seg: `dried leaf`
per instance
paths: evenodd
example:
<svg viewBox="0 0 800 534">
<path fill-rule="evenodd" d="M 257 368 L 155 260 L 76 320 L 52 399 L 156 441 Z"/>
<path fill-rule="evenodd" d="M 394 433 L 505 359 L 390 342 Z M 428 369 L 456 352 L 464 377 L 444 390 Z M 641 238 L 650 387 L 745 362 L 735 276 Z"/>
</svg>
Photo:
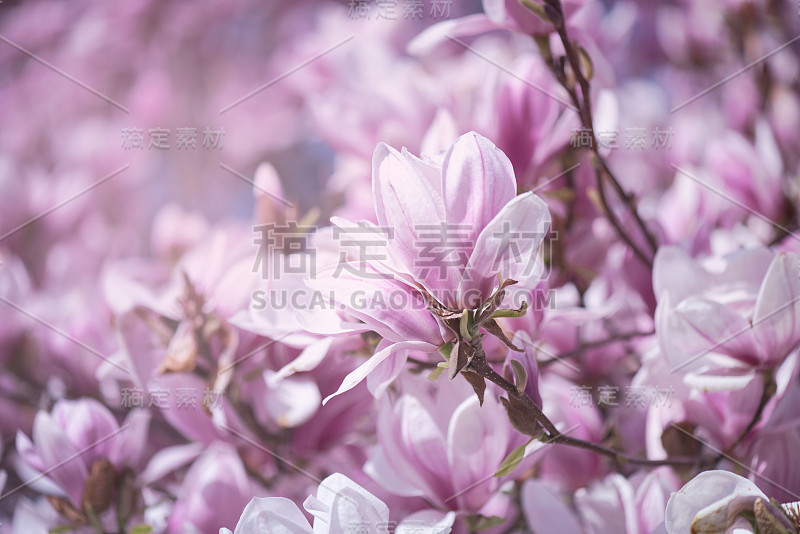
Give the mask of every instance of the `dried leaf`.
<svg viewBox="0 0 800 534">
<path fill-rule="evenodd" d="M 487 331 L 499 339 L 508 347 L 512 350 L 519 352 L 524 352 L 523 350 L 515 346 L 507 337 L 500 326 L 496 322 L 494 319 L 490 319 L 481 325 L 487 330 Z"/>
<path fill-rule="evenodd" d="M 535 418 L 531 415 L 533 412 L 532 408 L 527 404 L 532 402 L 524 396 L 509 395 L 509 398 L 501 397 L 501 401 L 506 409 L 510 422 L 515 429 L 523 434 L 531 436 L 538 436 L 541 430 L 539 425 Z"/>
<path fill-rule="evenodd" d="M 476 372 L 468 370 L 464 370 L 461 374 L 469 382 L 476 394 L 479 400 L 481 407 L 484 401 L 484 396 L 486 388 L 486 383 L 484 378 Z"/>
<path fill-rule="evenodd" d="M 448 375 L 451 380 L 468 364 L 474 354 L 474 349 L 469 344 L 458 341 L 450 355 L 448 363 L 449 372 Z"/>
</svg>

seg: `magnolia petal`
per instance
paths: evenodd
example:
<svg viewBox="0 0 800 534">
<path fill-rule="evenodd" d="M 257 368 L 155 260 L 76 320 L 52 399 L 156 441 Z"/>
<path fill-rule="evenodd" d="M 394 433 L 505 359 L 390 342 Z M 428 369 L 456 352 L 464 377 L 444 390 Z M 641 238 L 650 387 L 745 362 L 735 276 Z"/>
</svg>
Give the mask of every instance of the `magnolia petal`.
<svg viewBox="0 0 800 534">
<path fill-rule="evenodd" d="M 447 439 L 448 447 L 448 459 L 453 469 L 453 481 L 459 504 L 466 509 L 479 509 L 497 487 L 498 481 L 493 475 L 501 464 L 510 450 L 510 424 L 504 410 L 493 394 L 487 392 L 483 406 L 480 406 L 477 396 L 471 396 L 457 408 L 450 420 Z"/>
<path fill-rule="evenodd" d="M 364 273 L 354 272 L 347 269 L 358 269 L 358 266 L 342 267 L 339 272 L 331 269 L 321 274 L 315 279 L 307 281 L 310 287 L 330 295 L 336 306 L 364 322 L 383 337 L 393 341 L 418 340 L 438 344 L 442 342 L 438 323 L 426 308 L 419 291 L 397 278 L 378 271 L 369 266 Z"/>
<path fill-rule="evenodd" d="M 247 504 L 236 526 L 234 534 L 263 534 L 268 532 L 272 534 L 311 534 L 313 531 L 305 516 L 295 503 L 288 499 L 280 497 L 259 498 L 255 497 Z"/>
<path fill-rule="evenodd" d="M 565 534 L 583 534 L 583 531 L 573 510 L 566 506 L 561 498 L 545 482 L 535 479 L 530 479 L 522 486 L 521 499 L 521 506 L 528 526 L 534 534 L 548 534 L 552 533 Z"/>
<path fill-rule="evenodd" d="M 430 126 L 426 132 L 421 143 L 420 153 L 434 155 L 446 152 L 458 136 L 458 127 L 452 114 L 445 108 L 439 108 Z"/>
<path fill-rule="evenodd" d="M 395 534 L 448 534 L 452 531 L 452 527 L 456 517 L 455 512 L 448 512 L 446 515 L 441 512 L 433 510 L 423 510 L 414 513 L 408 516 L 399 524 L 395 530 Z"/>
<path fill-rule="evenodd" d="M 767 499 L 763 492 L 752 482 L 742 477 L 726 471 L 716 470 L 703 472 L 690 481 L 670 497 L 665 514 L 665 526 L 669 534 L 683 534 L 690 532 L 722 533 L 734 525 L 740 512 L 753 508 L 756 498 Z M 775 507 L 776 515 L 780 515 Z"/>
<path fill-rule="evenodd" d="M 686 251 L 676 246 L 665 246 L 659 248 L 654 258 L 653 265 L 653 290 L 660 303 L 664 291 L 668 294 L 672 302 L 676 304 L 690 295 L 708 286 L 711 281 L 709 273 L 699 266 Z"/>
<path fill-rule="evenodd" d="M 424 56 L 431 52 L 438 46 L 449 41 L 453 38 L 468 37 L 503 28 L 484 14 L 480 13 L 445 21 L 432 25 L 421 32 L 410 41 L 406 49 L 409 54 L 416 56 Z"/>
<path fill-rule="evenodd" d="M 367 386 L 369 390 L 375 398 L 379 398 L 404 369 L 408 358 L 408 351 L 404 350 L 396 352 L 377 366 L 377 367 L 367 378 Z"/>
<path fill-rule="evenodd" d="M 469 279 L 492 278 L 498 273 L 505 279 L 531 279 L 532 271 L 536 266 L 536 252 L 549 231 L 551 217 L 546 203 L 532 191 L 518 196 L 505 205 L 480 233 L 469 261 L 468 274 L 473 274 Z"/>
<path fill-rule="evenodd" d="M 109 452 L 109 459 L 116 467 L 125 466 L 136 467 L 143 456 L 147 445 L 147 440 L 151 415 L 149 411 L 140 409 L 131 411 L 123 422 L 122 428 L 124 428 L 116 440 L 114 439 Z"/>
<path fill-rule="evenodd" d="M 379 226 L 393 230 L 392 250 L 396 255 L 396 260 L 408 269 L 412 269 L 418 252 L 414 245 L 418 243 L 418 227 L 425 225 L 438 225 L 446 219 L 441 188 L 441 171 L 437 166 L 413 156 L 406 149 L 400 152 L 381 142 L 376 148 L 373 157 L 373 199 Z"/>
<path fill-rule="evenodd" d="M 300 355 L 291 362 L 283 367 L 271 377 L 270 384 L 276 384 L 285 378 L 290 376 L 298 372 L 307 372 L 316 368 L 322 361 L 327 354 L 333 341 L 333 338 L 328 337 L 316 341 L 304 349 Z"/>
<path fill-rule="evenodd" d="M 442 171 L 443 175 L 442 192 L 447 223 L 464 226 L 465 230 L 463 234 L 470 243 L 476 243 L 478 235 L 492 220 L 516 195 L 516 182 L 512 165 L 508 157 L 489 140 L 473 131 L 459 137 L 445 155 Z"/>
<path fill-rule="evenodd" d="M 183 467 L 196 459 L 206 448 L 206 444 L 194 442 L 183 445 L 178 445 L 165 448 L 157 452 L 153 456 L 148 462 L 146 467 L 139 477 L 139 480 L 145 485 L 150 484 L 162 478 L 172 472 Z"/>
<path fill-rule="evenodd" d="M 389 398 L 384 397 L 377 421 L 378 439 L 381 445 L 372 459 L 375 480 L 394 493 L 396 489 L 401 490 L 403 495 L 427 496 L 440 506 L 444 506 L 443 500 L 453 494 L 452 486 L 449 480 L 449 464 L 446 451 L 446 438 L 433 416 L 416 396 L 405 394 L 393 406 Z M 402 482 L 398 487 L 390 483 L 395 478 Z M 375 477 L 384 473 L 394 474 L 389 478 Z"/>
<path fill-rule="evenodd" d="M 779 363 L 800 339 L 800 258 L 794 254 L 785 253 L 775 258 L 769 268 L 760 289 L 756 304 L 752 323 L 762 351 L 763 363 Z"/>
<path fill-rule="evenodd" d="M 386 488 L 391 488 L 392 494 L 405 497 L 425 497 L 425 492 L 402 478 L 390 463 L 381 447 L 375 450 L 370 458 L 364 466 L 364 472 L 374 480 Z"/>
<path fill-rule="evenodd" d="M 308 376 L 294 376 L 274 384 L 273 380 L 275 372 L 269 370 L 265 370 L 263 377 L 268 387 L 262 401 L 272 419 L 282 428 L 293 428 L 305 423 L 317 412 L 320 406 L 321 396 L 317 382 Z"/>
<path fill-rule="evenodd" d="M 384 340 L 378 346 L 375 353 L 364 363 L 345 377 L 338 390 L 324 399 L 322 404 L 324 405 L 332 398 L 350 390 L 363 380 L 384 360 L 397 351 L 411 349 L 426 352 L 432 352 L 438 349 L 436 346 L 428 343 L 417 341 L 390 343 Z"/>
<path fill-rule="evenodd" d="M 47 476 L 59 485 L 65 492 L 73 504 L 81 503 L 81 498 L 84 484 L 88 476 L 88 470 L 83 459 L 80 455 L 81 450 L 75 447 L 61 428 L 47 412 L 39 412 L 35 418 L 33 428 L 33 439 L 38 453 L 44 465 L 48 467 Z"/>
<path fill-rule="evenodd" d="M 314 534 L 337 534 L 349 531 L 355 527 L 363 525 L 367 526 L 368 531 L 378 534 L 388 534 L 387 523 L 389 519 L 389 509 L 381 500 L 374 496 L 365 489 L 340 473 L 334 473 L 321 482 L 317 491 L 316 497 L 310 496 L 304 503 L 305 509 L 315 517 L 313 529 Z"/>
<path fill-rule="evenodd" d="M 99 402 L 90 398 L 82 398 L 78 400 L 62 400 L 56 403 L 51 413 L 54 420 L 64 432 L 74 447 L 80 450 L 91 446 L 90 457 L 109 457 L 111 449 L 115 439 L 107 439 L 117 433 L 119 426 L 116 420 L 109 410 Z"/>
</svg>

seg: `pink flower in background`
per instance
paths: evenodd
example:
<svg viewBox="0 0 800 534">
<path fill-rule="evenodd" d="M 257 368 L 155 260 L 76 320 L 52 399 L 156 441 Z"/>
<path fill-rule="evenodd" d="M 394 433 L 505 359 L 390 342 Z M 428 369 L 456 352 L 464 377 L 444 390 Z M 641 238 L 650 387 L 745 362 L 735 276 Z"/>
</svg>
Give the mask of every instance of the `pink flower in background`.
<svg viewBox="0 0 800 534">
<path fill-rule="evenodd" d="M 437 390 L 430 392 L 426 384 L 412 385 L 404 381 L 404 385 L 415 393 L 404 395 L 394 402 L 384 396 L 377 425 L 378 445 L 365 469 L 379 483 L 395 495 L 426 497 L 437 509 L 506 517 L 508 502 L 498 496 L 503 481 L 493 476 L 506 456 L 516 447 L 525 443 L 524 437 L 518 434 L 511 428 L 502 406 L 495 396 L 488 393 L 482 407 L 476 397 L 462 381 L 437 384 Z"/>
<path fill-rule="evenodd" d="M 408 47 L 415 53 L 428 52 L 433 46 L 446 42 L 450 37 L 465 38 L 495 30 L 509 30 L 529 35 L 547 35 L 555 31 L 553 23 L 542 16 L 536 14 L 518 0 L 482 0 L 483 13 L 470 15 L 462 18 L 444 21 L 429 28 L 416 37 Z M 571 26 L 583 7 L 588 3 L 584 0 L 566 0 L 562 2 L 564 20 Z M 544 2 L 532 0 L 531 4 L 538 6 L 540 13 L 544 14 Z"/>
<path fill-rule="evenodd" d="M 658 302 L 656 313 L 656 329 L 662 353 L 672 367 L 670 371 L 685 374 L 686 383 L 707 390 L 734 389 L 742 387 L 749 382 L 756 371 L 777 367 L 796 346 L 800 336 L 800 258 L 790 253 L 775 255 L 767 249 L 746 250 L 731 255 L 708 269 L 679 249 L 670 247 L 661 249 L 656 257 L 653 283 Z"/>
<path fill-rule="evenodd" d="M 680 487 L 680 479 L 668 468 L 659 468 L 648 474 L 639 472 L 628 478 L 616 474 L 612 474 L 586 488 L 581 488 L 575 493 L 574 506 L 570 507 L 563 499 L 564 493 L 559 491 L 557 485 L 545 481 L 529 480 L 523 485 L 521 498 L 523 511 L 532 534 L 544 534 L 552 532 L 567 534 L 604 534 L 608 533 L 651 534 L 663 523 L 665 507 L 671 493 Z"/>
<path fill-rule="evenodd" d="M 239 511 L 251 500 L 252 496 L 260 491 L 250 479 L 236 450 L 230 444 L 217 442 L 208 447 L 194 462 L 184 477 L 182 489 L 178 489 L 179 497 L 169 515 L 168 532 L 173 533 L 198 532 L 212 532 L 235 521 Z"/>
<path fill-rule="evenodd" d="M 605 1 L 569 0 L 338 0 L 205 3 L 28 0 L 0 5 L 0 164 L 0 534 L 197 534 L 390 534 L 666 534 L 799 532 L 800 448 L 800 245 L 798 102 L 800 18 L 793 3 L 740 0 Z"/>
<path fill-rule="evenodd" d="M 87 482 L 98 483 L 93 477 L 96 471 L 111 472 L 114 477 L 126 468 L 137 468 L 145 453 L 150 415 L 143 410 L 131 411 L 121 426 L 107 408 L 93 399 L 82 399 L 76 401 L 62 400 L 57 402 L 50 413 L 42 411 L 38 413 L 34 422 L 32 439 L 20 432 L 16 437 L 16 449 L 20 457 L 16 465 L 18 476 L 45 494 L 67 499 L 68 503 L 78 510 L 85 510 L 86 499 L 91 500 L 93 494 L 87 487 Z"/>
</svg>

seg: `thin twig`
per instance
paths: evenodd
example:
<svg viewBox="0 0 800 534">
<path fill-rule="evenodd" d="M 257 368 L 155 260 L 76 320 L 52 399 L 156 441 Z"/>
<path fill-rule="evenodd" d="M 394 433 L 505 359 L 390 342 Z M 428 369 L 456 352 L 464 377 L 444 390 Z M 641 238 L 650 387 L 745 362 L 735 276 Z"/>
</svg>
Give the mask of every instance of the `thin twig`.
<svg viewBox="0 0 800 534">
<path fill-rule="evenodd" d="M 591 103 L 590 83 L 581 69 L 579 56 L 569 37 L 566 26 L 563 21 L 563 11 L 560 0 L 549 0 L 548 5 L 557 11 L 562 21 L 554 25 L 564 47 L 567 60 L 581 91 L 580 99 L 574 86 L 551 58 L 548 62 L 549 67 L 568 94 L 579 111 L 582 126 L 590 132 L 591 140 L 592 163 L 595 169 L 598 193 L 606 216 L 620 237 L 643 263 L 652 269 L 652 259 L 636 245 L 634 241 L 624 230 L 621 223 L 613 212 L 605 193 L 604 180 L 608 181 L 627 207 L 653 253 L 657 250 L 658 244 L 639 215 L 632 196 L 626 193 L 600 153 L 594 131 Z"/>
</svg>

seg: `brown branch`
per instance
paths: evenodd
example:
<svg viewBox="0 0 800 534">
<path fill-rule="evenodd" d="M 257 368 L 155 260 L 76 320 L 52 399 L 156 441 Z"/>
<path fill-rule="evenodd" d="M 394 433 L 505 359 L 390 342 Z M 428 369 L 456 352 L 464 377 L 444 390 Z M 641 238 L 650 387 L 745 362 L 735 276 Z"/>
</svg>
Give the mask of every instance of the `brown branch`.
<svg viewBox="0 0 800 534">
<path fill-rule="evenodd" d="M 635 456 L 594 443 L 571 437 L 561 433 L 553 423 L 526 393 L 518 391 L 516 386 L 495 371 L 488 363 L 479 338 L 476 338 L 471 344 L 475 352 L 473 357 L 466 369 L 475 372 L 501 388 L 511 397 L 520 402 L 529 409 L 531 418 L 542 427 L 545 433 L 543 441 L 581 448 L 612 458 L 616 462 L 622 464 L 626 463 L 645 467 L 694 465 L 698 464 L 698 459 L 678 457 L 660 460 L 652 460 Z"/>
<path fill-rule="evenodd" d="M 582 71 L 578 54 L 570 39 L 563 18 L 563 11 L 560 0 L 551 0 L 547 2 L 549 7 L 558 12 L 554 26 L 565 49 L 566 57 L 574 77 L 580 88 L 581 96 L 579 97 L 572 81 L 564 72 L 562 63 L 557 64 L 552 58 L 547 58 L 546 62 L 559 82 L 569 94 L 573 103 L 578 110 L 582 126 L 590 132 L 591 140 L 592 163 L 596 173 L 596 185 L 602 206 L 606 216 L 619 236 L 643 263 L 652 269 L 652 261 L 648 255 L 638 247 L 634 241 L 624 230 L 620 221 L 613 212 L 606 195 L 604 181 L 607 180 L 628 209 L 653 253 L 657 250 L 658 244 L 638 213 L 633 196 L 626 193 L 600 153 L 594 131 L 591 103 L 590 83 Z"/>
</svg>

